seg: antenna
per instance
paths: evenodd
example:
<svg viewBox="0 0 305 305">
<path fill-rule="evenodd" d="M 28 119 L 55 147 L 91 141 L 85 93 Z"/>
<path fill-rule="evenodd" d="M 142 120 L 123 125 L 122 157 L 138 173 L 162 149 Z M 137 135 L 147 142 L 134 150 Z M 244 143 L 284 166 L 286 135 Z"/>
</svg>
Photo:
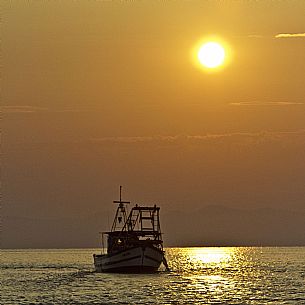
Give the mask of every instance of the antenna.
<svg viewBox="0 0 305 305">
<path fill-rule="evenodd" d="M 121 198 L 122 186 L 120 184 L 120 201 L 121 203 Z"/>
<path fill-rule="evenodd" d="M 119 203 L 119 206 L 122 207 L 124 203 L 125 204 L 129 204 L 131 202 L 127 201 L 122 201 L 122 187 L 120 184 L 120 200 L 119 201 L 117 200 L 113 201 L 113 203 Z"/>
<path fill-rule="evenodd" d="M 127 219 L 125 204 L 129 204 L 131 202 L 127 201 L 122 201 L 122 186 L 120 186 L 120 196 L 119 200 L 112 201 L 114 202 L 112 203 L 117 203 L 119 204 L 117 209 L 115 217 L 111 230 L 112 232 L 119 228 L 118 227 L 117 224 L 122 224 L 123 226 L 121 229 L 123 228 L 125 223 Z"/>
</svg>

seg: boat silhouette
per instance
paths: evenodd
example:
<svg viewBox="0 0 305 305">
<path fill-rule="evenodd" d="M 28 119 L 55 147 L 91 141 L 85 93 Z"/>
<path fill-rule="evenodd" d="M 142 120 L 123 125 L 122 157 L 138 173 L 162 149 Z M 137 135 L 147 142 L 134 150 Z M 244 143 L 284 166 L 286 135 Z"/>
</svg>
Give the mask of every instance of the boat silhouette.
<svg viewBox="0 0 305 305">
<path fill-rule="evenodd" d="M 114 202 L 118 205 L 112 226 L 110 232 L 103 232 L 102 237 L 102 244 L 104 244 L 104 238 L 106 235 L 107 245 L 107 253 L 93 254 L 95 269 L 98 272 L 138 273 L 152 273 L 158 271 L 162 261 L 167 271 L 169 268 L 165 256 L 165 252 L 163 248 L 163 243 L 159 216 L 160 208 L 155 205 L 151 206 L 141 206 L 136 204 L 127 215 L 127 206 L 131 202 L 122 200 L 122 186 L 120 186 L 120 200 Z"/>
</svg>

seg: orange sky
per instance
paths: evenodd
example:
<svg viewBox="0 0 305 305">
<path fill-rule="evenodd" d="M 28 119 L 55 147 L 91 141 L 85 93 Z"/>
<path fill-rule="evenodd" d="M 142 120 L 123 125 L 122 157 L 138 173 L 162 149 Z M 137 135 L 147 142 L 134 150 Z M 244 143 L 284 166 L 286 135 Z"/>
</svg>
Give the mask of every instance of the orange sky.
<svg viewBox="0 0 305 305">
<path fill-rule="evenodd" d="M 127 198 L 133 201 L 159 203 L 163 211 L 168 243 L 180 244 L 288 244 L 292 239 L 294 244 L 305 244 L 304 224 L 305 198 L 305 1 L 125 1 L 7 1 L 2 4 L 2 119 L 4 247 L 40 246 L 95 246 L 98 230 L 107 229 L 105 211 L 113 212 L 112 201 L 117 194 L 118 186 L 123 184 Z M 200 40 L 211 35 L 218 35 L 230 46 L 233 54 L 230 64 L 217 73 L 209 74 L 195 67 L 190 57 L 191 50 Z M 188 235 L 173 236 L 179 227 L 181 213 L 186 207 L 190 209 L 189 220 L 195 215 L 201 215 Z M 234 227 L 232 235 L 224 230 L 222 213 L 233 213 Z M 46 219 L 68 233 L 55 233 L 46 240 L 44 233 L 50 231 L 46 224 Z M 210 213 L 216 217 L 207 229 L 200 217 Z M 271 215 L 259 223 L 253 213 L 259 208 L 259 215 Z M 279 229 L 290 227 L 289 233 L 278 234 Z M 87 231 L 75 232 L 84 229 L 74 224 L 82 221 Z M 208 235 L 193 235 L 211 229 Z M 240 210 L 247 211 L 246 215 L 240 214 Z M 262 229 L 256 234 L 257 226 Z"/>
</svg>

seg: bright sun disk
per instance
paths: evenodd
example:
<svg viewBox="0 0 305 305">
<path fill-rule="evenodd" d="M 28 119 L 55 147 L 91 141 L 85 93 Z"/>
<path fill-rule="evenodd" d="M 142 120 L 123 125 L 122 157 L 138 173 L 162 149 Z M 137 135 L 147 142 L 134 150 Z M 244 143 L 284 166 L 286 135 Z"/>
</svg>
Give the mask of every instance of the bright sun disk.
<svg viewBox="0 0 305 305">
<path fill-rule="evenodd" d="M 223 64 L 223 63 L 225 59 L 225 51 L 223 47 L 223 46 L 216 42 L 208 42 L 203 45 L 200 48 L 197 55 L 200 63 L 207 68 L 215 68 Z"/>
</svg>

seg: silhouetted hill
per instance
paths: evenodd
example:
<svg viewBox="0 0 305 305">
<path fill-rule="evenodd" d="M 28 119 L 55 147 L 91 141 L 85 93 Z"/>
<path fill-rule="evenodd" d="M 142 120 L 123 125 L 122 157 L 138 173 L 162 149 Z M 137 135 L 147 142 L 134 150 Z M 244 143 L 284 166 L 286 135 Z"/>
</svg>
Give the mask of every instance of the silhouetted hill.
<svg viewBox="0 0 305 305">
<path fill-rule="evenodd" d="M 166 246 L 231 246 L 245 245 L 262 246 L 266 245 L 275 246 L 284 246 L 305 245 L 305 213 L 292 211 L 268 209 L 256 209 L 250 210 L 225 207 L 218 205 L 211 205 L 196 209 L 190 209 L 161 212 L 161 223 Z M 14 217 L 3 218 L 2 248 L 55 248 L 92 247 L 100 247 L 99 235 L 100 231 L 108 230 L 112 220 L 112 214 L 110 220 L 107 212 L 80 218 L 53 218 L 45 219 Z"/>
<path fill-rule="evenodd" d="M 269 209 L 263 209 L 247 210 L 218 206 L 206 206 L 198 210 L 186 210 L 182 212 L 175 211 L 164 216 L 163 230 L 165 233 L 165 240 L 172 245 L 193 245 L 220 245 L 224 246 L 237 245 L 305 245 L 305 213 L 289 211 Z"/>
</svg>

